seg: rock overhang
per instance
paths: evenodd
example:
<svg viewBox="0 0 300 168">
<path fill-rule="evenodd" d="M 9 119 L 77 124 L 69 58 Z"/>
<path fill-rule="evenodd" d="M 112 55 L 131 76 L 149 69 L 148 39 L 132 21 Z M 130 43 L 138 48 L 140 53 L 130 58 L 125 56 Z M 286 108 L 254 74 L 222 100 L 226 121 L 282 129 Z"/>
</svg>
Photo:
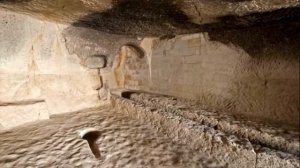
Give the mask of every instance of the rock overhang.
<svg viewBox="0 0 300 168">
<path fill-rule="evenodd" d="M 76 26 L 89 28 L 108 33 L 135 36 L 157 36 L 192 33 L 205 31 L 209 31 L 213 29 L 236 28 L 240 28 L 252 26 L 266 26 L 279 23 L 292 22 L 299 22 L 300 18 L 300 0 L 284 0 L 280 1 L 266 0 L 214 0 L 210 1 L 200 0 L 160 0 L 156 1 L 142 0 L 113 0 L 95 1 L 77 0 L 73 1 L 67 0 L 56 0 L 52 1 L 40 0 L 0 0 L 0 7 L 18 12 L 24 13 L 47 20 L 70 24 Z"/>
</svg>

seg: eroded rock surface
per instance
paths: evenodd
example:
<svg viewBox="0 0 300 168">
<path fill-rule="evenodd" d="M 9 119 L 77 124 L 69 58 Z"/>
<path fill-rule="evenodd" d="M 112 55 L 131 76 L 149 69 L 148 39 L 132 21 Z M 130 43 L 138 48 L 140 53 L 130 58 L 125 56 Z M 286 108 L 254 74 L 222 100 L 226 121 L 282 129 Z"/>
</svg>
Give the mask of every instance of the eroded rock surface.
<svg viewBox="0 0 300 168">
<path fill-rule="evenodd" d="M 0 122 L 5 127 L 15 126 L 22 123 L 39 119 L 44 119 L 57 112 L 61 113 L 99 106 L 98 90 L 101 85 L 99 77 L 98 70 L 92 70 L 82 66 L 80 57 L 73 53 L 69 53 L 66 42 L 62 32 L 67 27 L 64 25 L 41 21 L 30 17 L 26 15 L 17 14 L 9 11 L 0 10 L 0 112 L 1 117 Z M 38 100 L 43 101 L 43 103 L 22 105 L 22 103 L 31 101 Z"/>
<path fill-rule="evenodd" d="M 0 0 L 0 130 L 17 127 L 0 133 L 0 167 L 169 167 L 219 167 L 217 161 L 223 165 L 239 168 L 281 167 L 294 168 L 299 167 L 299 51 L 300 0 L 53 0 Z M 94 148 L 101 150 L 95 159 L 88 147 L 87 142 L 79 138 L 78 131 L 92 126 L 100 135 Z M 193 99 L 197 101 L 189 101 L 177 98 L 154 95 L 125 93 L 126 99 L 111 95 L 111 89 L 143 90 Z M 92 109 L 111 100 L 114 108 L 104 107 L 95 111 L 83 111 L 77 113 L 53 116 L 57 113 L 65 113 L 86 108 Z M 47 119 L 42 122 L 16 126 L 24 123 Z M 212 160 L 202 155 L 212 156 L 216 158 Z"/>
<path fill-rule="evenodd" d="M 85 63 L 88 68 L 93 69 L 97 69 L 104 68 L 106 65 L 106 58 L 105 56 L 93 55 L 94 56 L 90 56 L 86 59 Z"/>
<path fill-rule="evenodd" d="M 254 144 L 258 144 L 273 148 L 290 153 L 292 153 L 296 155 L 300 155 L 299 142 L 299 131 L 290 129 L 278 126 L 273 126 L 266 122 L 257 122 L 243 119 L 241 116 L 236 116 L 226 113 L 215 111 L 203 110 L 204 107 L 199 104 L 199 102 L 190 100 L 182 99 L 166 96 L 162 96 L 153 94 L 138 93 L 134 93 L 130 95 L 130 99 L 140 103 L 152 109 L 160 109 L 164 108 L 164 111 L 172 112 L 178 115 L 214 128 L 225 132 L 231 134 L 236 134 L 241 137 L 247 138 Z"/>
<path fill-rule="evenodd" d="M 252 127 L 254 125 L 260 128 L 268 127 L 249 122 L 245 123 L 231 118 L 227 115 L 202 110 L 195 108 L 195 104 L 191 104 L 187 101 L 181 101 L 174 98 L 161 97 L 157 95 L 147 96 L 141 94 L 139 97 L 131 92 L 126 92 L 122 94 L 126 99 L 115 96 L 112 97 L 112 104 L 117 109 L 122 109 L 128 115 L 143 121 L 147 121 L 159 131 L 178 143 L 182 144 L 186 144 L 207 154 L 214 157 L 218 160 L 224 162 L 229 163 L 228 167 L 243 167 L 247 168 L 252 167 L 289 167 L 294 168 L 299 167 L 299 137 L 298 139 L 299 132 L 292 133 L 282 133 L 280 128 L 268 128 L 274 132 L 262 131 Z M 268 145 L 262 147 L 260 144 Z M 295 155 L 288 152 L 295 152 Z M 230 132 L 228 128 L 232 128 Z M 247 137 L 248 134 L 252 137 Z"/>
<path fill-rule="evenodd" d="M 1 145 L 0 150 L 0 167 L 14 167 L 112 167 L 116 168 L 133 167 L 207 167 L 213 168 L 224 167 L 213 160 L 207 158 L 200 152 L 190 149 L 188 146 L 175 144 L 170 139 L 166 138 L 159 134 L 150 126 L 137 120 L 131 118 L 126 115 L 108 107 L 101 107 L 101 110 L 93 111 L 86 111 L 70 114 L 58 115 L 47 121 L 18 127 L 4 132 L 0 132 L 0 141 Z M 100 160 L 95 159 L 89 148 L 87 143 L 79 137 L 79 131 L 87 127 L 92 127 L 97 129 L 102 133 L 97 141 L 101 154 Z"/>
<path fill-rule="evenodd" d="M 299 24 L 293 23 L 274 26 L 262 27 L 253 27 L 245 29 L 233 30 L 226 30 L 177 36 L 169 39 L 149 38 L 145 38 L 141 41 L 140 46 L 145 52 L 145 57 L 139 58 L 135 54 L 124 49 L 115 58 L 112 75 L 117 86 L 109 85 L 113 87 L 137 90 L 141 90 L 197 100 L 204 106 L 208 108 L 224 111 L 247 117 L 249 119 L 272 122 L 275 124 L 286 125 L 299 129 L 299 63 L 300 49 L 298 44 L 300 43 Z"/>
</svg>

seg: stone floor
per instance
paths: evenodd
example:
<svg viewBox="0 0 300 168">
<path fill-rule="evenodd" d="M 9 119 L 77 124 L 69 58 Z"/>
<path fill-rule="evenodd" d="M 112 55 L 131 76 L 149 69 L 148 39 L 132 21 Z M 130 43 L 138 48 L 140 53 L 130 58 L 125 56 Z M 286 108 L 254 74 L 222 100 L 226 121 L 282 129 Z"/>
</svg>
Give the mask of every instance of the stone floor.
<svg viewBox="0 0 300 168">
<path fill-rule="evenodd" d="M 117 93 L 112 92 L 111 105 L 103 106 L 99 109 L 87 110 L 64 114 L 54 115 L 48 120 L 25 124 L 5 131 L 0 131 L 0 167 L 6 168 L 17 167 L 100 167 L 173 167 L 202 167 L 259 168 L 272 168 L 276 167 L 295 168 L 299 167 L 299 132 L 273 127 L 256 122 L 244 121 L 216 111 L 208 111 L 197 105 L 197 102 L 166 96 L 143 93 L 121 92 Z M 89 128 L 94 128 L 99 136 L 96 142 L 96 146 L 100 151 L 101 157 L 97 159 L 93 154 L 87 141 L 80 138 L 80 132 Z"/>
<path fill-rule="evenodd" d="M 140 167 L 223 167 L 224 165 L 217 164 L 214 160 L 209 159 L 200 152 L 190 149 L 189 146 L 174 144 L 172 140 L 161 135 L 152 127 L 137 120 L 130 118 L 123 113 L 115 110 L 108 106 L 96 111 L 85 111 L 54 116 L 50 119 L 45 121 L 28 124 L 5 131 L 0 132 L 0 167 L 5 168 L 9 168 L 16 167 L 20 168 L 25 167 L 62 167 L 66 168 L 71 167 Z M 96 159 L 92 153 L 87 142 L 79 137 L 80 130 L 91 127 L 95 128 L 101 132 L 101 137 L 96 141 L 101 153 L 101 159 Z"/>
</svg>

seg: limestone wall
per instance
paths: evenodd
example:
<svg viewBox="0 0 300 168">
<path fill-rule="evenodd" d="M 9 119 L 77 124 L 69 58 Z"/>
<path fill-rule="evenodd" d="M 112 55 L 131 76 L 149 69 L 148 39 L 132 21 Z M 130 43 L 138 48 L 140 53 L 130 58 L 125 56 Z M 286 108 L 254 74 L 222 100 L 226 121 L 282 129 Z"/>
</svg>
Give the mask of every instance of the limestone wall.
<svg viewBox="0 0 300 168">
<path fill-rule="evenodd" d="M 0 10 L 0 124 L 4 127 L 9 127 L 33 120 L 49 118 L 49 115 L 58 113 L 75 111 L 80 109 L 94 107 L 99 105 L 98 91 L 100 84 L 100 80 L 97 69 L 90 70 L 80 65 L 80 61 L 76 54 L 69 54 L 66 45 L 66 39 L 61 35 L 66 26 L 49 22 L 42 21 L 31 18 L 28 16 Z M 5 125 L 4 121 L 10 123 Z M 44 114 L 39 117 L 39 113 Z"/>
<path fill-rule="evenodd" d="M 123 65 L 122 71 L 121 75 L 115 75 L 116 81 L 122 81 L 118 87 L 138 90 L 142 90 L 188 98 L 197 99 L 204 107 L 218 109 L 225 112 L 229 112 L 246 117 L 272 122 L 278 124 L 289 125 L 299 127 L 299 57 L 300 53 L 299 48 L 299 34 L 297 30 L 298 25 L 285 25 L 283 26 L 261 28 L 250 28 L 243 30 L 239 30 L 219 32 L 212 32 L 188 35 L 177 36 L 171 39 L 144 39 L 141 45 L 146 54 L 144 58 L 137 59 L 129 52 L 124 55 L 121 51 L 117 59 L 115 65 Z M 120 60 L 126 63 L 120 64 Z"/>
</svg>

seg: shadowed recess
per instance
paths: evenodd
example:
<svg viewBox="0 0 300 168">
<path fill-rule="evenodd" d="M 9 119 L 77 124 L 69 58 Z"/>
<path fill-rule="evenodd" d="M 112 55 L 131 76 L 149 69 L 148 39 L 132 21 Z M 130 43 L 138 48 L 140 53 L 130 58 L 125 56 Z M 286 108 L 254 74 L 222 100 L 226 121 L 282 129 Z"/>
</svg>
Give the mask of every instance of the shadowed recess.
<svg viewBox="0 0 300 168">
<path fill-rule="evenodd" d="M 96 30 L 115 34 L 147 36 L 159 36 L 190 33 L 203 32 L 216 30 L 233 29 L 237 29 L 251 27 L 257 27 L 268 26 L 276 24 L 284 24 L 294 22 L 300 22 L 300 7 L 287 8 L 261 13 L 261 12 L 249 14 L 244 16 L 230 15 L 216 18 L 216 22 L 200 25 L 189 22 L 190 18 L 180 10 L 180 4 L 172 0 L 159 1 L 135 0 L 120 0 L 114 2 L 113 8 L 104 12 L 97 12 L 86 16 L 73 23 L 74 26 L 91 28 Z"/>
<path fill-rule="evenodd" d="M 158 0 L 154 1 L 142 0 L 118 0 L 113 2 L 113 8 L 104 12 L 94 13 L 86 16 L 73 23 L 74 26 L 86 27 L 95 29 L 101 31 L 115 34 L 136 35 L 156 36 L 168 34 L 178 34 L 192 32 L 196 31 L 197 25 L 190 22 L 188 17 L 179 9 L 175 1 L 171 0 Z"/>
<path fill-rule="evenodd" d="M 295 7 L 293 8 L 288 8 L 262 13 L 257 13 L 241 16 L 228 16 L 220 17 L 216 23 L 206 24 L 201 26 L 201 30 L 208 32 L 211 40 L 218 41 L 227 44 L 231 43 L 242 48 L 244 50 L 253 58 L 266 58 L 275 56 L 281 59 L 299 61 L 300 50 L 299 46 L 300 42 L 300 7 Z"/>
<path fill-rule="evenodd" d="M 275 24 L 282 24 L 294 22 L 300 22 L 300 6 L 297 7 L 285 8 L 284 8 L 272 11 L 265 12 L 261 13 L 256 13 L 248 14 L 243 16 L 233 15 L 229 15 L 217 18 L 217 22 L 205 25 L 203 25 L 203 28 L 207 28 L 211 29 L 214 28 L 224 28 L 228 29 L 229 28 L 243 28 L 253 26 L 267 26 Z"/>
<path fill-rule="evenodd" d="M 216 41 L 221 42 L 225 44 L 229 44 L 231 43 L 242 48 L 244 50 L 253 58 L 265 58 L 270 59 L 275 56 L 281 59 L 295 61 L 299 61 L 300 54 L 300 50 L 299 46 L 300 42 L 300 22 L 298 23 L 291 23 L 274 25 L 270 26 L 260 27 L 252 27 L 245 29 L 217 30 L 213 31 L 209 31 L 209 35 L 210 39 Z"/>
</svg>

